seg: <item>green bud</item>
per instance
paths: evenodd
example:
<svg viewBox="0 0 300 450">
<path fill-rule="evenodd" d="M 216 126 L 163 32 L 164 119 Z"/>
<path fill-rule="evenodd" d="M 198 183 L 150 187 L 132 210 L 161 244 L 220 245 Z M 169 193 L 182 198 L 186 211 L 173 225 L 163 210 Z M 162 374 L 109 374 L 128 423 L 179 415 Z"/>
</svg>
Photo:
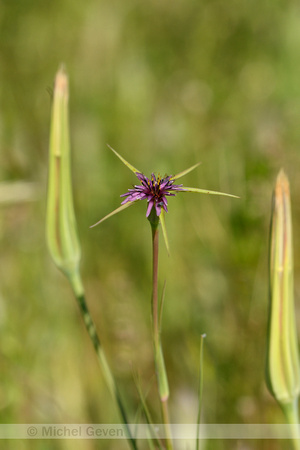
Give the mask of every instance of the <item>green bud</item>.
<svg viewBox="0 0 300 450">
<path fill-rule="evenodd" d="M 285 411 L 287 405 L 296 401 L 300 391 L 300 372 L 294 302 L 293 264 L 292 231 L 291 211 L 289 183 L 287 178 L 282 169 L 277 178 L 273 199 L 271 222 L 270 249 L 270 298 L 268 330 L 266 376 L 268 388 Z"/>
<path fill-rule="evenodd" d="M 49 159 L 48 193 L 47 204 L 46 234 L 49 251 L 55 263 L 68 277 L 72 277 L 78 269 L 80 257 L 80 247 L 76 227 L 73 203 L 72 192 L 70 157 L 69 127 L 68 120 L 68 79 L 63 69 L 60 69 L 56 75 L 53 100 L 50 136 Z"/>
</svg>

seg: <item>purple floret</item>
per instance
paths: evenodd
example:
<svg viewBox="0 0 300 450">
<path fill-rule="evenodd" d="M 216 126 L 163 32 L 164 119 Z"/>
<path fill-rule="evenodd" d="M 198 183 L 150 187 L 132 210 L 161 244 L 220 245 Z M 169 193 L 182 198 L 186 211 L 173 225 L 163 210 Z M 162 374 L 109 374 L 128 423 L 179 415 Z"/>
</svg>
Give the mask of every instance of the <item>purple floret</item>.
<svg viewBox="0 0 300 450">
<path fill-rule="evenodd" d="M 153 207 L 155 207 L 156 215 L 159 216 L 161 212 L 161 207 L 168 213 L 167 204 L 167 196 L 175 196 L 176 191 L 182 191 L 185 189 L 180 185 L 175 185 L 173 180 L 171 176 L 169 176 L 162 178 L 159 175 L 157 179 L 153 173 L 152 173 L 150 178 L 145 177 L 142 173 L 136 172 L 136 177 L 140 180 L 141 184 L 140 185 L 136 185 L 126 193 L 121 195 L 121 197 L 127 197 L 123 200 L 122 205 L 128 202 L 134 202 L 134 201 L 147 199 L 148 205 L 146 215 L 147 218 L 150 214 Z"/>
</svg>

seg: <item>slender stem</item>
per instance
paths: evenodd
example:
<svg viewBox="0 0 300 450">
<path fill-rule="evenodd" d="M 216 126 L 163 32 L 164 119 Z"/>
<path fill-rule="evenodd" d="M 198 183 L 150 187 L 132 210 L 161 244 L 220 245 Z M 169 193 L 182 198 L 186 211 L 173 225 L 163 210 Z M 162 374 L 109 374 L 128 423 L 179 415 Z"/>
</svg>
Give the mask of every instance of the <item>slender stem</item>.
<svg viewBox="0 0 300 450">
<path fill-rule="evenodd" d="M 299 450 L 300 448 L 300 435 L 299 424 L 298 403 L 298 398 L 296 397 L 292 402 L 285 404 L 281 404 L 282 409 L 285 415 L 286 419 L 288 423 L 291 427 L 292 441 L 292 445 L 294 450 Z"/>
<path fill-rule="evenodd" d="M 156 349 L 159 342 L 159 332 L 158 309 L 158 261 L 159 239 L 159 232 L 158 227 L 152 227 L 152 234 L 153 256 L 153 280 L 152 289 L 152 318 L 154 345 Z"/>
<path fill-rule="evenodd" d="M 154 354 L 157 380 L 161 405 L 162 417 L 165 430 L 166 442 L 167 450 L 172 450 L 173 448 L 172 440 L 168 407 L 168 401 L 169 393 L 167 377 L 162 350 L 160 336 L 160 324 L 158 298 L 158 262 L 159 240 L 159 233 L 158 224 L 154 225 L 151 222 L 152 234 L 153 266 L 152 304 L 152 327 L 154 347 Z"/>
<path fill-rule="evenodd" d="M 170 421 L 168 403 L 168 399 L 164 399 L 166 400 L 161 400 L 161 405 L 163 421 L 165 427 L 166 439 L 167 450 L 173 450 L 172 437 L 170 426 Z"/>
<path fill-rule="evenodd" d="M 128 423 L 127 415 L 118 389 L 115 380 L 111 371 L 99 338 L 96 329 L 86 302 L 84 290 L 79 273 L 78 272 L 69 277 L 76 298 L 87 330 L 95 350 L 101 366 L 105 380 L 118 409 L 126 430 L 127 438 L 130 445 L 133 450 L 137 450 L 137 445 L 129 427 Z"/>
<path fill-rule="evenodd" d="M 199 450 L 200 446 L 200 433 L 201 415 L 202 401 L 203 381 L 203 339 L 204 339 L 206 335 L 202 333 L 201 337 L 200 346 L 200 354 L 199 375 L 199 379 L 198 396 L 198 400 L 199 404 L 198 405 L 197 422 L 197 426 L 196 445 L 196 450 Z"/>
</svg>

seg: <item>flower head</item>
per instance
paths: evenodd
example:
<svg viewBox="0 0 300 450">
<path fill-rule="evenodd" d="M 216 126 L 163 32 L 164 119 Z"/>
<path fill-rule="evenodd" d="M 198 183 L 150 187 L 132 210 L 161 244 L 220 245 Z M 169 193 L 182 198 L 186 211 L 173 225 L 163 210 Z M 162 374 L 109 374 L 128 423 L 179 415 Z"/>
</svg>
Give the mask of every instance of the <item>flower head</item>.
<svg viewBox="0 0 300 450">
<path fill-rule="evenodd" d="M 137 202 L 137 201 L 146 199 L 148 204 L 146 216 L 152 223 L 151 216 L 153 217 L 154 210 L 155 224 L 161 223 L 164 237 L 167 249 L 169 250 L 164 216 L 164 212 L 168 212 L 167 205 L 167 197 L 171 196 L 175 196 L 176 192 L 182 191 L 226 196 L 238 198 L 237 196 L 220 192 L 190 187 L 186 187 L 182 185 L 178 185 L 174 184 L 174 181 L 190 172 L 194 169 L 199 166 L 200 162 L 174 176 L 166 176 L 162 179 L 159 175 L 157 179 L 152 172 L 151 179 L 144 176 L 142 172 L 134 167 L 112 148 L 108 146 L 115 154 L 137 177 L 141 184 L 129 189 L 127 193 L 120 195 L 126 199 L 122 201 L 121 206 L 116 209 L 91 226 L 91 228 L 99 224 L 110 217 L 116 214 Z"/>
<path fill-rule="evenodd" d="M 128 202 L 132 202 L 139 200 L 147 199 L 148 205 L 146 215 L 147 218 L 150 214 L 152 209 L 154 206 L 157 216 L 160 216 L 162 207 L 168 213 L 167 204 L 167 196 L 175 196 L 176 191 L 182 191 L 185 189 L 180 185 L 174 184 L 174 180 L 170 175 L 163 178 L 159 176 L 157 177 L 152 173 L 150 179 L 145 176 L 141 173 L 137 172 L 136 175 L 142 184 L 136 185 L 126 193 L 121 195 L 121 197 L 126 197 L 122 204 L 123 205 Z"/>
</svg>

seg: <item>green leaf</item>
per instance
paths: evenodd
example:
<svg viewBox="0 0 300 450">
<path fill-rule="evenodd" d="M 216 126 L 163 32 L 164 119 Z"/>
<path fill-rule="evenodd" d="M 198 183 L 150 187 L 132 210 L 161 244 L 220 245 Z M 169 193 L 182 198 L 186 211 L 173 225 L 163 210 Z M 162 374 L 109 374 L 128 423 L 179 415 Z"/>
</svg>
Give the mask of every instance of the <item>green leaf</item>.
<svg viewBox="0 0 300 450">
<path fill-rule="evenodd" d="M 107 145 L 114 153 L 132 172 L 136 174 L 137 173 L 142 173 L 141 171 L 137 169 L 127 161 L 115 150 L 108 144 Z"/>
<path fill-rule="evenodd" d="M 98 225 L 107 219 L 116 214 L 122 211 L 130 206 L 131 206 L 136 202 L 127 202 L 116 209 L 104 217 L 96 223 L 93 225 L 89 227 L 92 228 Z"/>
</svg>

